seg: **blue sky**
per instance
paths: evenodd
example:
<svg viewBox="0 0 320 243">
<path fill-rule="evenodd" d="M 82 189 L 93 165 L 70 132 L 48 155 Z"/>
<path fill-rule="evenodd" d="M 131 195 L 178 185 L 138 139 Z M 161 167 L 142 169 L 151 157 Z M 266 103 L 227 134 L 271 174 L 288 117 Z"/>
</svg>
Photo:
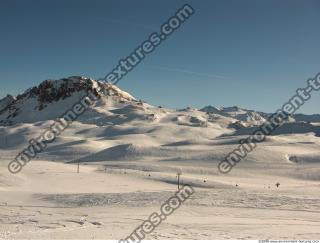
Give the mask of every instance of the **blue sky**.
<svg viewBox="0 0 320 243">
<path fill-rule="evenodd" d="M 104 76 L 114 68 L 119 60 L 127 56 L 154 31 L 159 31 L 161 24 L 173 15 L 175 11 L 185 3 L 189 3 L 197 12 L 120 82 L 119 86 L 136 96 L 153 104 L 174 108 L 190 106 L 199 108 L 206 105 L 225 106 L 236 105 L 252 109 L 273 112 L 291 97 L 297 88 L 305 86 L 305 81 L 320 72 L 320 27 L 320 1 L 314 0 L 199 0 L 195 1 L 165 0 L 108 1 L 104 0 L 52 0 L 2 0 L 0 10 L 0 67 L 1 97 L 9 93 L 16 95 L 46 79 L 57 79 L 74 75 L 82 75 L 96 78 Z M 300 110 L 305 113 L 319 113 L 320 94 L 314 93 L 312 99 Z"/>
</svg>

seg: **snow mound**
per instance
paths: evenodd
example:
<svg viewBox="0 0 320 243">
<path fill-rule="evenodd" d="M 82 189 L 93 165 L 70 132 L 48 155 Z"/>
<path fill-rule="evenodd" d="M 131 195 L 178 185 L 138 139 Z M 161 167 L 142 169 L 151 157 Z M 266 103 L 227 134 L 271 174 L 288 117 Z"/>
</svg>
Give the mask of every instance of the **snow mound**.
<svg viewBox="0 0 320 243">
<path fill-rule="evenodd" d="M 176 117 L 177 124 L 178 123 L 180 125 L 190 126 L 205 127 L 207 126 L 207 119 L 204 117 L 199 116 L 185 115 L 181 114 Z"/>
<path fill-rule="evenodd" d="M 158 157 L 160 158 L 172 156 L 176 154 L 176 149 L 169 149 L 158 147 L 153 147 L 139 146 L 131 144 L 121 144 L 123 145 L 118 145 L 105 149 L 93 154 L 77 159 L 76 162 L 89 162 L 118 161 L 135 160 L 144 159 L 147 157 Z"/>
<path fill-rule="evenodd" d="M 213 106 L 209 105 L 210 106 L 206 106 L 203 108 L 199 110 L 207 113 L 223 114 L 223 112 L 221 111 L 222 110 Z"/>
</svg>

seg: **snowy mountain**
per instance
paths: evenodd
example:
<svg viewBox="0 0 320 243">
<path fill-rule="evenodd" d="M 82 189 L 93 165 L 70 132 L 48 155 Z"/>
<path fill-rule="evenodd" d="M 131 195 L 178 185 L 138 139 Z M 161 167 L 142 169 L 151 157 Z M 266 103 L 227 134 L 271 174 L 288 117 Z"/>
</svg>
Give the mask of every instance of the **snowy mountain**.
<svg viewBox="0 0 320 243">
<path fill-rule="evenodd" d="M 235 106 L 217 108 L 211 105 L 198 110 L 189 107 L 175 111 L 155 107 L 138 101 L 133 96 L 114 85 L 94 80 L 90 78 L 77 76 L 56 80 L 45 80 L 37 86 L 31 88 L 16 97 L 9 95 L 0 100 L 0 125 L 10 125 L 18 123 L 31 123 L 48 120 L 54 120 L 81 98 L 85 96 L 88 91 L 98 94 L 97 89 L 100 89 L 101 99 L 91 110 L 107 112 L 114 105 L 121 107 L 128 105 L 122 112 L 122 116 L 129 115 L 133 110 L 138 110 L 150 120 L 159 120 L 165 111 L 169 115 L 177 114 L 172 120 L 181 125 L 196 126 L 207 126 L 211 124 L 219 124 L 225 127 L 237 129 L 248 127 L 262 125 L 271 114 L 246 109 Z M 288 122 L 320 122 L 320 115 L 309 115 L 297 114 L 288 120 Z"/>
<path fill-rule="evenodd" d="M 101 93 L 107 97 L 111 97 L 116 98 L 120 101 L 126 101 L 135 100 L 134 97 L 113 85 L 96 81 L 85 77 L 74 76 L 59 80 L 46 80 L 38 85 L 27 90 L 22 94 L 15 97 L 9 95 L 0 101 L 0 124 L 5 125 L 17 123 L 30 123 L 39 121 L 55 119 L 56 118 L 69 108 L 82 97 L 86 95 L 88 91 L 98 94 L 97 89 L 101 89 Z"/>
<path fill-rule="evenodd" d="M 229 147 L 239 144 L 239 140 L 252 133 L 257 127 L 263 123 L 270 114 L 249 110 L 235 106 L 231 107 L 217 108 L 213 106 L 207 106 L 201 109 L 187 108 L 176 110 L 153 106 L 145 102 L 139 101 L 135 97 L 113 85 L 84 77 L 73 76 L 65 79 L 55 80 L 45 80 L 37 86 L 29 89 L 16 97 L 8 96 L 0 101 L 0 138 L 0 148 L 14 150 L 20 149 L 27 144 L 29 140 L 39 135 L 63 114 L 90 91 L 96 93 L 99 88 L 100 99 L 91 106 L 67 129 L 58 138 L 53 146 L 46 150 L 44 156 L 49 160 L 55 160 L 72 161 L 75 153 L 79 161 L 127 160 L 143 160 L 151 158 L 155 159 L 180 161 L 185 160 L 209 161 L 222 159 L 224 155 L 231 151 Z M 275 133 L 274 139 L 292 134 L 301 134 L 308 137 L 306 144 L 312 139 L 319 140 L 320 130 L 316 115 L 311 117 L 298 115 L 297 120 L 291 119 Z M 305 137 L 299 137 L 284 143 L 300 142 L 305 140 Z M 288 154 L 284 153 L 281 157 L 287 161 Z M 305 118 L 310 120 L 304 121 Z"/>
</svg>

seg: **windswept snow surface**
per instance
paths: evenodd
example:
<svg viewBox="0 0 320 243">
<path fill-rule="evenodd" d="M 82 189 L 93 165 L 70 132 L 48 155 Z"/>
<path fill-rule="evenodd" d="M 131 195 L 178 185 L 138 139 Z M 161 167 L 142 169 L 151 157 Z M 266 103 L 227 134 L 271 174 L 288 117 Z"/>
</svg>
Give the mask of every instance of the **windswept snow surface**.
<svg viewBox="0 0 320 243">
<path fill-rule="evenodd" d="M 176 173 L 182 170 L 181 181 L 194 186 L 196 193 L 179 209 L 149 235 L 148 239 L 320 239 L 320 122 L 318 115 L 293 117 L 263 142 L 227 175 L 219 174 L 216 164 L 239 145 L 239 141 L 249 135 L 267 118 L 268 114 L 237 107 L 219 108 L 208 106 L 202 109 L 187 108 L 175 110 L 157 107 L 140 101 L 113 85 L 103 83 L 84 77 L 71 77 L 66 79 L 46 81 L 39 86 L 30 89 L 20 96 L 1 100 L 0 123 L 0 239 L 118 239 L 126 237 L 152 213 L 159 211 L 162 202 L 174 194 L 177 189 Z M 94 90 L 99 86 L 104 90 L 101 98 L 41 153 L 23 168 L 21 173 L 13 175 L 8 172 L 7 165 L 18 153 L 28 145 L 28 140 L 39 135 L 89 90 Z M 75 173 L 80 162 L 80 173 Z"/>
</svg>

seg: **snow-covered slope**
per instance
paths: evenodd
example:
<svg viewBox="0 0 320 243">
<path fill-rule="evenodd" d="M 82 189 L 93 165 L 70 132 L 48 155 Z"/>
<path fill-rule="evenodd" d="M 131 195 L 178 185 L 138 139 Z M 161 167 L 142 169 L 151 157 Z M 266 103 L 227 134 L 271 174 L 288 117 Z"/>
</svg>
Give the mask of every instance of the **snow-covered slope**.
<svg viewBox="0 0 320 243">
<path fill-rule="evenodd" d="M 7 96 L 0 100 L 0 112 L 4 110 L 10 105 L 13 103 L 14 103 L 15 99 L 13 96 L 9 95 L 7 95 Z"/>
<path fill-rule="evenodd" d="M 221 174 L 217 168 L 218 163 L 233 150 L 267 118 L 269 114 L 234 107 L 218 108 L 208 106 L 200 110 L 188 107 L 184 109 L 176 110 L 153 106 L 137 99 L 115 86 L 83 77 L 72 77 L 59 80 L 48 80 L 16 97 L 9 96 L 0 101 L 0 163 L 0 215 L 4 215 L 0 223 L 0 239 L 106 239 L 122 238 L 136 228 L 157 207 L 174 194 L 177 188 L 177 172 L 182 172 L 180 182 L 194 186 L 196 194 L 166 223 L 150 235 L 151 239 L 194 239 L 196 235 L 200 239 L 234 238 L 242 239 L 263 238 L 319 238 L 320 188 L 320 125 L 316 115 L 312 117 L 301 115 L 291 119 L 262 142 L 228 174 Z M 56 118 L 60 116 L 89 91 L 95 92 L 98 86 L 102 91 L 101 98 L 66 129 L 40 153 L 27 164 L 20 173 L 13 175 L 8 171 L 8 164 L 29 145 L 29 140 L 37 137 L 51 126 Z M 79 163 L 79 174 L 77 168 L 74 163 Z"/>
</svg>

